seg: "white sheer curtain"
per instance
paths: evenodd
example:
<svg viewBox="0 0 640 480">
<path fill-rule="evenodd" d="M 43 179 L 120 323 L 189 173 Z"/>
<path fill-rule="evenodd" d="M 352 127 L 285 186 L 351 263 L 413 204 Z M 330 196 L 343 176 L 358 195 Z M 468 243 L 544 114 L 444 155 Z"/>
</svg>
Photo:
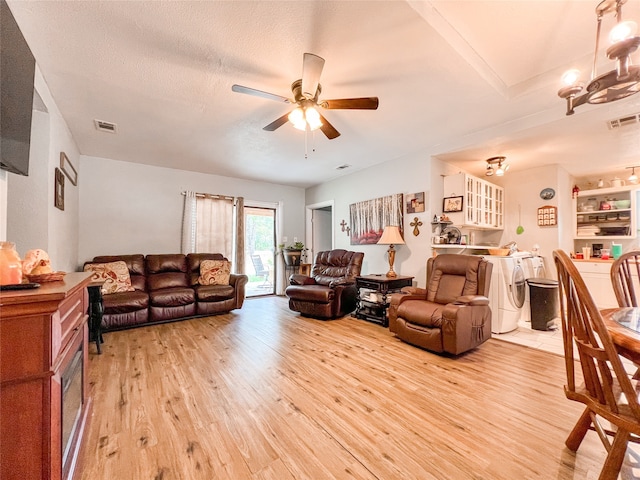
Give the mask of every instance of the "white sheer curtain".
<svg viewBox="0 0 640 480">
<path fill-rule="evenodd" d="M 196 193 L 192 191 L 185 192 L 182 229 L 181 251 L 184 255 L 196 252 Z"/>
<path fill-rule="evenodd" d="M 244 273 L 244 197 L 230 197 L 195 193 L 188 190 L 185 194 L 181 246 L 183 254 L 194 253 L 219 253 L 231 260 L 233 273 Z"/>
<path fill-rule="evenodd" d="M 234 272 L 244 274 L 245 273 L 245 227 L 244 204 L 244 197 L 237 197 L 235 204 L 235 222 L 236 226 L 235 231 L 235 242 L 234 259 L 232 267 Z"/>
<path fill-rule="evenodd" d="M 233 229 L 234 221 L 233 215 L 234 211 L 234 203 L 232 198 L 206 195 L 196 197 L 196 252 L 205 253 L 220 253 L 233 261 L 234 227 Z"/>
</svg>

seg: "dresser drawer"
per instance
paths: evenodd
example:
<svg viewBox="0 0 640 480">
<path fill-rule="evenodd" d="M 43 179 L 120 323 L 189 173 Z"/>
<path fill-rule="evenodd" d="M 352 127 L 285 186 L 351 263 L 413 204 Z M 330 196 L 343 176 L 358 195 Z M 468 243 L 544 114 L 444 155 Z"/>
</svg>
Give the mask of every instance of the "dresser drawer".
<svg viewBox="0 0 640 480">
<path fill-rule="evenodd" d="M 59 311 L 60 315 L 61 339 L 60 348 L 64 349 L 70 338 L 70 335 L 76 330 L 81 327 L 87 308 L 87 289 L 83 289 L 78 291 L 73 295 L 63 301 L 60 305 Z"/>
</svg>

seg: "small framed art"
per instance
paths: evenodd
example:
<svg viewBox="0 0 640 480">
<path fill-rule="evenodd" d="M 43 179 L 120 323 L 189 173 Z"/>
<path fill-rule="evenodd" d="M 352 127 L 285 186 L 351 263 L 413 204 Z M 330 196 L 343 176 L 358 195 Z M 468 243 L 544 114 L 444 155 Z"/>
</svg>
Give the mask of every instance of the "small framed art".
<svg viewBox="0 0 640 480">
<path fill-rule="evenodd" d="M 407 213 L 419 213 L 425 211 L 425 195 L 423 191 L 419 193 L 409 194 L 406 197 L 406 209 Z"/>
<path fill-rule="evenodd" d="M 445 197 L 443 200 L 443 213 L 455 212 L 459 212 L 463 210 L 463 196 L 456 196 L 454 197 Z"/>
<path fill-rule="evenodd" d="M 60 152 L 60 168 L 64 173 L 72 184 L 77 187 L 77 182 L 78 178 L 76 169 L 75 169 L 64 152 Z"/>
<path fill-rule="evenodd" d="M 65 175 L 59 168 L 55 168 L 55 179 L 54 202 L 54 206 L 60 210 L 64 210 L 64 191 Z"/>
</svg>

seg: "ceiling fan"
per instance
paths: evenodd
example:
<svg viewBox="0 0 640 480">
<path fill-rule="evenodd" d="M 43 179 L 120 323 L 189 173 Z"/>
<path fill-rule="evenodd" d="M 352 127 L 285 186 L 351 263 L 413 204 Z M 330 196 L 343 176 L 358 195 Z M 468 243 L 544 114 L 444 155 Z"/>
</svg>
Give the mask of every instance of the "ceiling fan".
<svg viewBox="0 0 640 480">
<path fill-rule="evenodd" d="M 322 90 L 319 80 L 325 61 L 322 57 L 310 53 L 304 53 L 302 78 L 293 82 L 291 86 L 293 99 L 235 84 L 231 87 L 234 92 L 247 94 L 281 102 L 297 105 L 295 109 L 262 128 L 267 131 L 274 131 L 289 121 L 297 128 L 303 130 L 309 129 L 314 130 L 318 128 L 323 132 L 328 139 L 334 139 L 341 134 L 318 112 L 318 107 L 329 109 L 353 109 L 374 110 L 378 108 L 379 101 L 377 97 L 371 97 L 325 100 L 319 100 L 318 98 Z"/>
</svg>

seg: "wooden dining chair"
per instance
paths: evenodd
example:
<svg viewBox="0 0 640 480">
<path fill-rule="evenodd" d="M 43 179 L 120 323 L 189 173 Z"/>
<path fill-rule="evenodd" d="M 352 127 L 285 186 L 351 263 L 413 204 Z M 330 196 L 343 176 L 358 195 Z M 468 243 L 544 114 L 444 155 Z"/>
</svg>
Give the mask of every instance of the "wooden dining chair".
<svg viewBox="0 0 640 480">
<path fill-rule="evenodd" d="M 566 397 L 585 405 L 584 411 L 565 441 L 566 447 L 576 452 L 589 430 L 595 430 L 608 452 L 599 480 L 616 480 L 625 456 L 628 442 L 640 439 L 640 407 L 637 394 L 624 368 L 615 346 L 598 309 L 581 276 L 569 256 L 563 250 L 555 250 L 553 255 L 558 275 L 562 326 L 567 382 L 564 388 Z M 578 354 L 579 366 L 582 373 L 583 383 L 579 386 L 577 376 L 578 363 L 574 357 L 574 347 Z M 609 421 L 616 431 L 607 430 L 602 425 L 601 420 Z"/>
<path fill-rule="evenodd" d="M 619 307 L 638 307 L 638 300 L 640 285 L 640 250 L 635 250 L 623 254 L 613 262 L 610 273 L 613 288 Z"/>
</svg>

